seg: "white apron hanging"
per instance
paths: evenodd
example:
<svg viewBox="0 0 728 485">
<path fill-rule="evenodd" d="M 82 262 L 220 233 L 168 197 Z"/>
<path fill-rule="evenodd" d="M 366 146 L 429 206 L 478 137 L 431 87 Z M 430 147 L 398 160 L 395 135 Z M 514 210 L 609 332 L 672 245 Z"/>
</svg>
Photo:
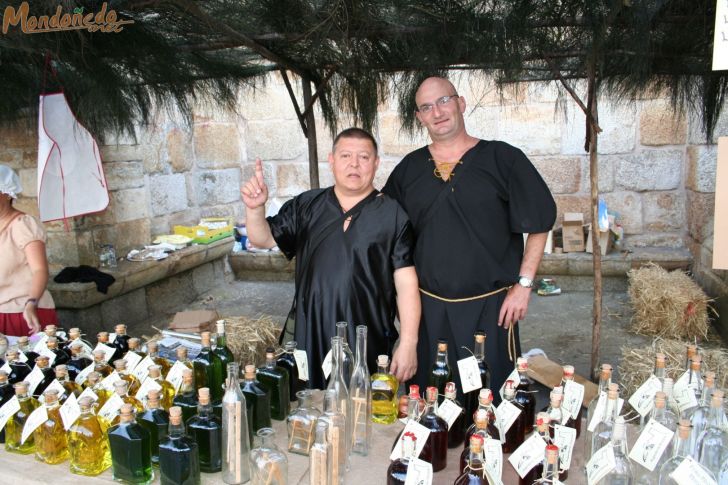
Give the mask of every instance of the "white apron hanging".
<svg viewBox="0 0 728 485">
<path fill-rule="evenodd" d="M 109 205 L 109 197 L 106 180 L 104 175 L 98 145 L 91 135 L 78 121 L 68 105 L 64 94 L 60 92 L 40 96 L 38 133 L 39 137 L 38 152 L 38 202 L 41 221 L 45 222 L 63 219 L 103 211 Z"/>
</svg>

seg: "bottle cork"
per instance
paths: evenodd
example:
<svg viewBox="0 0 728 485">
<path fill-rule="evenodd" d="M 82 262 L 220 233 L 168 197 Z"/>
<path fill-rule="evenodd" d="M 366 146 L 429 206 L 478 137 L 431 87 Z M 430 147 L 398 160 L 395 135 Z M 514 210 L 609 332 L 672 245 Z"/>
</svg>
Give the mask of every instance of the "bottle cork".
<svg viewBox="0 0 728 485">
<path fill-rule="evenodd" d="M 665 354 L 661 353 L 656 353 L 655 360 L 655 367 L 658 368 L 665 368 L 666 364 L 666 358 Z"/>
<path fill-rule="evenodd" d="M 661 409 L 665 407 L 666 403 L 666 395 L 663 391 L 659 391 L 655 393 L 654 405 L 655 407 Z"/>
<path fill-rule="evenodd" d="M 58 401 L 58 390 L 56 389 L 48 389 L 43 392 L 44 401 L 45 400 L 46 405 L 52 404 Z"/>
<path fill-rule="evenodd" d="M 41 368 L 44 368 L 48 366 L 49 362 L 49 358 L 46 356 L 41 355 L 37 357 L 36 357 L 35 361 L 37 366 Z"/>
<path fill-rule="evenodd" d="M 475 335 L 475 342 L 478 343 L 484 343 L 486 339 L 486 336 L 484 332 L 476 332 Z"/>
<path fill-rule="evenodd" d="M 437 350 L 439 352 L 447 352 L 448 345 L 446 340 L 442 339 L 440 339 L 439 341 L 438 339 Z"/>
<path fill-rule="evenodd" d="M 134 412 L 133 408 L 131 404 L 126 403 L 121 406 L 119 414 L 120 420 L 122 422 L 128 422 L 132 420 L 134 416 Z"/>
<path fill-rule="evenodd" d="M 555 445 L 551 444 L 546 446 L 546 460 L 549 465 L 555 465 L 558 463 L 559 453 L 559 448 Z"/>
<path fill-rule="evenodd" d="M 251 380 L 255 378 L 256 370 L 254 365 L 250 364 L 249 364 L 245 366 L 245 379 Z"/>
<path fill-rule="evenodd" d="M 60 364 L 55 367 L 55 372 L 56 378 L 66 378 L 68 377 L 68 373 L 67 366 L 62 364 Z"/>
<path fill-rule="evenodd" d="M 98 333 L 97 334 L 97 338 L 98 342 L 105 343 L 107 343 L 108 342 L 109 334 L 108 332 L 100 332 Z"/>
<path fill-rule="evenodd" d="M 418 385 L 414 384 L 409 386 L 409 396 L 413 398 L 419 399 L 420 397 L 420 389 Z"/>
<path fill-rule="evenodd" d="M 83 351 L 83 343 L 78 340 L 74 340 L 69 346 L 69 347 L 71 351 L 72 355 L 77 355 L 82 353 Z"/>
<path fill-rule="evenodd" d="M 550 417 L 547 413 L 543 412 L 539 412 L 536 417 L 536 423 L 538 431 L 542 433 L 548 432 L 548 430 L 550 423 Z"/>
<path fill-rule="evenodd" d="M 52 325 L 47 325 L 44 329 L 44 333 L 49 336 L 55 335 L 55 334 L 57 331 L 57 327 L 58 326 L 50 324 Z"/>
<path fill-rule="evenodd" d="M 687 360 L 690 361 L 697 353 L 697 346 L 694 344 L 688 344 L 686 347 L 686 352 Z"/>
<path fill-rule="evenodd" d="M 607 395 L 608 399 L 614 400 L 618 399 L 619 395 L 619 388 L 618 384 L 614 383 L 612 383 L 608 386 L 608 390 Z"/>
<path fill-rule="evenodd" d="M 265 355 L 267 360 L 274 359 L 275 357 L 275 349 L 272 347 L 267 347 L 266 350 Z"/>
<path fill-rule="evenodd" d="M 386 355 L 378 355 L 377 360 L 378 366 L 386 367 L 389 363 L 389 357 Z"/>
<path fill-rule="evenodd" d="M 715 408 L 719 408 L 723 406 L 723 401 L 724 395 L 723 391 L 717 390 L 712 393 L 711 403 L 711 407 Z"/>
<path fill-rule="evenodd" d="M 187 347 L 183 346 L 181 346 L 176 349 L 176 355 L 178 360 L 182 361 L 187 360 L 188 355 L 188 351 Z"/>
<path fill-rule="evenodd" d="M 680 419 L 678 427 L 678 434 L 680 439 L 685 440 L 689 439 L 691 432 L 692 426 L 690 421 L 686 419 Z"/>
<path fill-rule="evenodd" d="M 181 407 L 177 406 L 171 406 L 168 411 L 169 415 L 170 424 L 177 426 L 181 425 L 182 417 L 182 412 Z"/>
<path fill-rule="evenodd" d="M 21 396 L 24 395 L 28 393 L 29 386 L 29 382 L 25 381 L 21 381 L 14 384 L 13 387 L 17 396 Z"/>
<path fill-rule="evenodd" d="M 5 358 L 7 362 L 11 362 L 16 360 L 19 358 L 19 354 L 17 350 L 7 350 L 5 354 Z"/>
<path fill-rule="evenodd" d="M 486 388 L 484 388 L 479 391 L 478 399 L 480 404 L 485 405 L 487 405 L 486 406 L 491 404 L 493 400 L 493 395 L 491 390 Z"/>
<path fill-rule="evenodd" d="M 161 376 L 161 366 L 157 365 L 152 365 L 148 367 L 148 376 L 154 379 Z"/>
<path fill-rule="evenodd" d="M 122 371 L 126 370 L 127 366 L 127 364 L 126 360 L 122 359 L 118 359 L 114 361 L 114 366 L 117 371 Z"/>
<path fill-rule="evenodd" d="M 205 387 L 198 389 L 198 401 L 200 405 L 208 405 L 210 401 L 210 392 L 209 388 Z"/>
<path fill-rule="evenodd" d="M 147 402 L 150 407 L 155 407 L 159 404 L 160 396 L 159 390 L 154 389 L 150 389 L 147 394 Z"/>
<path fill-rule="evenodd" d="M 426 399 L 428 403 L 432 403 L 436 401 L 438 396 L 438 391 L 437 387 L 431 386 L 430 386 L 426 388 Z"/>
<path fill-rule="evenodd" d="M 716 373 L 712 371 L 708 371 L 704 373 L 705 384 L 703 385 L 706 387 L 714 387 L 715 385 L 715 381 Z"/>
<path fill-rule="evenodd" d="M 21 336 L 20 338 L 19 336 L 18 343 L 23 346 L 29 343 L 29 338 L 26 336 Z"/>
<path fill-rule="evenodd" d="M 488 422 L 488 415 L 486 411 L 482 409 L 476 411 L 474 422 L 477 429 L 486 429 Z"/>
<path fill-rule="evenodd" d="M 216 323 L 216 330 L 218 335 L 224 335 L 225 333 L 225 321 L 223 320 L 218 320 Z"/>
<path fill-rule="evenodd" d="M 504 396 L 509 398 L 513 398 L 515 395 L 514 381 L 512 380 L 507 380 L 505 384 L 504 391 Z"/>
<path fill-rule="evenodd" d="M 455 383 L 453 382 L 447 382 L 445 386 L 444 393 L 446 398 L 454 400 L 456 397 L 456 392 L 457 394 Z"/>
<path fill-rule="evenodd" d="M 517 368 L 519 372 L 526 371 L 528 370 L 528 361 L 526 358 L 522 357 L 518 357 L 517 360 Z"/>
<path fill-rule="evenodd" d="M 139 349 L 140 345 L 141 342 L 139 338 L 133 337 L 135 338 L 130 338 L 128 342 L 129 350 L 135 351 Z"/>
<path fill-rule="evenodd" d="M 101 379 L 101 375 L 99 372 L 93 371 L 87 375 L 87 381 L 92 388 L 95 384 L 97 384 Z"/>
<path fill-rule="evenodd" d="M 694 355 L 691 359 L 691 365 L 690 363 L 691 370 L 696 371 L 700 371 L 702 360 L 700 355 Z"/>
<path fill-rule="evenodd" d="M 611 378 L 612 372 L 612 366 L 609 364 L 602 364 L 601 366 L 600 379 L 605 380 L 607 380 Z"/>
<path fill-rule="evenodd" d="M 480 453 L 482 448 L 483 442 L 484 442 L 483 437 L 478 434 L 475 434 L 470 437 L 470 452 L 476 454 Z"/>
<path fill-rule="evenodd" d="M 209 331 L 204 331 L 200 333 L 201 339 L 201 343 L 202 347 L 210 347 L 211 337 L 211 335 Z"/>
<path fill-rule="evenodd" d="M 573 379 L 575 371 L 574 367 L 571 365 L 565 365 L 562 367 L 563 371 L 563 376 L 565 380 L 569 380 Z"/>
<path fill-rule="evenodd" d="M 116 324 L 114 328 L 116 334 L 119 335 L 125 335 L 127 330 L 127 328 L 125 324 Z"/>
<path fill-rule="evenodd" d="M 69 337 L 73 338 L 73 339 L 77 338 L 81 336 L 80 328 L 77 327 L 73 327 L 69 329 Z"/>
<path fill-rule="evenodd" d="M 148 341 L 147 344 L 147 348 L 148 352 L 152 353 L 156 353 L 158 349 L 158 345 L 157 341 Z"/>
<path fill-rule="evenodd" d="M 192 384 L 194 379 L 194 375 L 192 369 L 187 368 L 183 370 L 182 375 L 182 380 L 184 384 Z"/>
<path fill-rule="evenodd" d="M 93 353 L 94 360 L 98 362 L 103 362 L 105 359 L 106 354 L 103 350 L 99 349 L 100 350 L 95 350 L 91 353 Z"/>
<path fill-rule="evenodd" d="M 113 385 L 116 393 L 122 396 L 126 396 L 128 391 L 128 384 L 125 380 L 121 380 L 120 381 L 116 381 Z"/>
<path fill-rule="evenodd" d="M 47 347 L 52 350 L 57 348 L 57 344 L 58 342 L 56 337 L 52 336 L 50 338 L 49 336 L 46 342 Z"/>
</svg>

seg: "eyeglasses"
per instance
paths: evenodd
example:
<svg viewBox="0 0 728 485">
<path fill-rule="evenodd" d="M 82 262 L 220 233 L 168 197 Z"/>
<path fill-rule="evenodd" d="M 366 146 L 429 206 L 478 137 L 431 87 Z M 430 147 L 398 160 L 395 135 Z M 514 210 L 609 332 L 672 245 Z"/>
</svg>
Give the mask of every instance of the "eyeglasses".
<svg viewBox="0 0 728 485">
<path fill-rule="evenodd" d="M 418 112 L 423 113 L 430 113 L 435 106 L 436 105 L 440 107 L 445 105 L 455 98 L 459 97 L 459 95 L 455 94 L 453 95 L 444 96 L 436 100 L 434 104 L 426 104 L 420 105 L 417 109 Z"/>
</svg>

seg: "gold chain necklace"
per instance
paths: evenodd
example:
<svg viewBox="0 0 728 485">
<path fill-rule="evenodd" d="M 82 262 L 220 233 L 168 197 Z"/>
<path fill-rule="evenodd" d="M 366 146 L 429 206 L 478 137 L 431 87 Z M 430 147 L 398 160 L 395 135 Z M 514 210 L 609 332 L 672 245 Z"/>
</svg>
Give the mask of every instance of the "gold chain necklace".
<svg viewBox="0 0 728 485">
<path fill-rule="evenodd" d="M 433 172 L 435 177 L 444 181 L 449 182 L 453 178 L 455 171 L 456 166 L 463 163 L 460 159 L 454 162 L 443 162 L 430 158 L 429 160 L 433 162 L 435 165 Z"/>
</svg>

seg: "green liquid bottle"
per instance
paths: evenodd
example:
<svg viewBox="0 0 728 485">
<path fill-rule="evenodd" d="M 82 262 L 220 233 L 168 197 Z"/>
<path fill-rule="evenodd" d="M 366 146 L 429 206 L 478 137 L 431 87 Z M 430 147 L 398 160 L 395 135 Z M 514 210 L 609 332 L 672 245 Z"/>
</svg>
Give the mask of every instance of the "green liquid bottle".
<svg viewBox="0 0 728 485">
<path fill-rule="evenodd" d="M 149 433 L 135 421 L 133 405 L 125 404 L 121 407 L 119 424 L 111 427 L 108 432 L 108 437 L 112 461 L 112 475 L 114 480 L 135 484 L 146 484 L 151 483 L 154 477 L 151 459 L 151 441 Z"/>
<path fill-rule="evenodd" d="M 302 381 L 299 377 L 299 373 L 294 354 L 296 350 L 297 344 L 295 341 L 287 341 L 284 346 L 284 352 L 277 358 L 277 365 L 287 370 L 289 375 L 289 396 L 292 402 L 296 401 L 298 392 L 305 389 L 305 381 Z"/>
<path fill-rule="evenodd" d="M 151 443 L 152 463 L 158 466 L 159 460 L 159 444 L 166 439 L 169 426 L 169 417 L 162 407 L 160 401 L 160 394 L 158 390 L 150 390 L 147 397 L 145 411 L 139 414 L 138 419 L 138 424 L 147 430 L 150 435 Z"/>
<path fill-rule="evenodd" d="M 271 394 L 269 390 L 258 381 L 256 379 L 255 365 L 245 365 L 244 381 L 242 385 L 242 390 L 246 400 L 246 406 L 248 422 L 248 428 L 250 436 L 250 443 L 253 444 L 253 438 L 259 429 L 271 427 L 271 418 L 270 414 L 271 404 Z"/>
<path fill-rule="evenodd" d="M 234 355 L 227 345 L 225 330 L 225 320 L 218 320 L 216 323 L 217 332 L 215 349 L 213 350 L 214 354 L 218 356 L 222 362 L 222 368 L 227 370 L 227 365 L 234 362 Z"/>
<path fill-rule="evenodd" d="M 183 380 L 179 391 L 173 400 L 173 404 L 181 408 L 183 415 L 183 421 L 186 422 L 194 416 L 197 412 L 198 401 L 197 400 L 194 381 L 194 375 L 192 370 L 185 369 L 183 373 Z"/>
<path fill-rule="evenodd" d="M 266 361 L 265 365 L 257 369 L 257 378 L 271 393 L 271 408 L 270 413 L 272 419 L 281 420 L 286 420 L 290 410 L 289 377 L 287 370 L 277 365 L 275 357 L 275 351 L 272 347 L 266 348 Z"/>
<path fill-rule="evenodd" d="M 220 421 L 213 413 L 210 401 L 210 389 L 201 387 L 198 391 L 198 414 L 194 416 L 187 422 L 188 434 L 197 444 L 199 449 L 199 458 L 201 471 L 209 473 L 214 473 L 222 470 L 222 429 Z"/>
<path fill-rule="evenodd" d="M 429 379 L 429 386 L 437 387 L 439 397 L 437 402 L 440 403 L 444 400 L 444 392 L 446 383 L 452 380 L 452 373 L 448 361 L 448 345 L 446 340 L 442 339 L 438 341 L 436 359 L 433 364 Z"/>
<path fill-rule="evenodd" d="M 160 480 L 161 485 L 201 485 L 198 444 L 185 434 L 185 427 L 182 420 L 182 409 L 176 405 L 169 409 L 169 426 L 167 438 L 159 444 L 159 454 Z"/>
<path fill-rule="evenodd" d="M 223 393 L 224 373 L 225 371 L 221 359 L 211 350 L 211 336 L 210 332 L 201 332 L 201 341 L 202 349 L 193 362 L 195 377 L 195 382 L 198 389 L 205 387 L 209 388 L 211 393 L 211 400 L 216 401 L 221 400 Z"/>
</svg>

